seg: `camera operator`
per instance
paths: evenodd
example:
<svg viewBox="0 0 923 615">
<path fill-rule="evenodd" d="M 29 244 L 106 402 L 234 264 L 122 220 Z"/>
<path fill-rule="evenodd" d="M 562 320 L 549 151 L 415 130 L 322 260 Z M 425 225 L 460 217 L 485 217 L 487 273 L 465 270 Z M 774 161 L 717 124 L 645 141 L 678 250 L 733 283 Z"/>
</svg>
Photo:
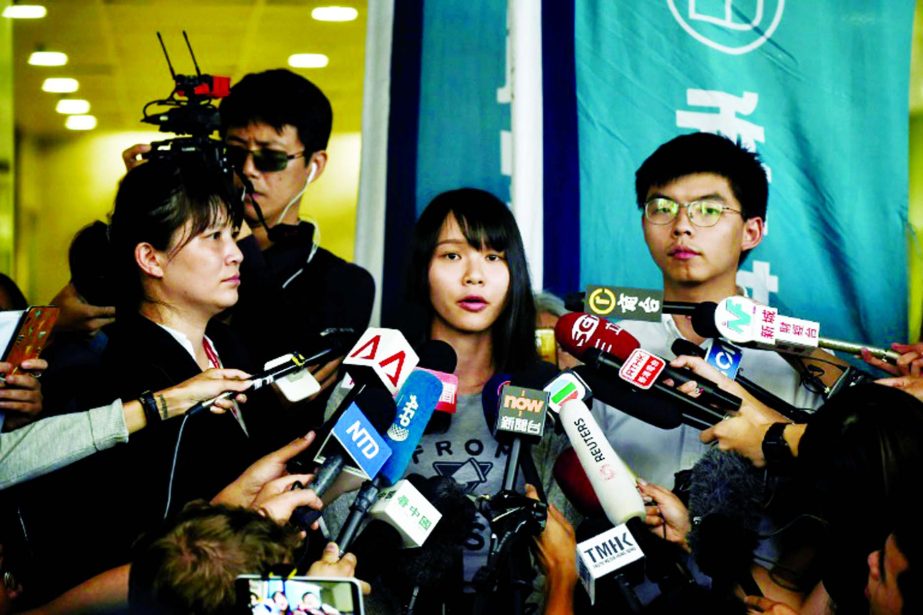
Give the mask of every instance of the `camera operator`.
<svg viewBox="0 0 923 615">
<path fill-rule="evenodd" d="M 254 191 L 245 197 L 245 224 L 238 242 L 243 255 L 238 303 L 233 310 L 231 324 L 257 361 L 267 361 L 295 349 L 310 353 L 320 331 L 328 328 L 351 327 L 357 336 L 368 326 L 375 291 L 373 278 L 367 271 L 336 256 L 318 245 L 320 232 L 313 224 L 299 220 L 304 192 L 323 174 L 328 161 L 327 146 L 332 124 L 332 110 L 328 99 L 314 83 L 284 68 L 246 75 L 220 104 L 221 132 L 228 149 L 228 158 L 237 171 L 249 181 Z M 336 379 L 339 358 L 314 369 L 314 375 L 325 391 Z M 150 145 L 136 145 L 122 153 L 126 166 L 130 168 L 142 162 L 139 157 L 150 150 Z M 323 403 L 316 403 L 307 420 L 284 432 L 298 431 L 318 425 L 322 419 Z"/>
</svg>

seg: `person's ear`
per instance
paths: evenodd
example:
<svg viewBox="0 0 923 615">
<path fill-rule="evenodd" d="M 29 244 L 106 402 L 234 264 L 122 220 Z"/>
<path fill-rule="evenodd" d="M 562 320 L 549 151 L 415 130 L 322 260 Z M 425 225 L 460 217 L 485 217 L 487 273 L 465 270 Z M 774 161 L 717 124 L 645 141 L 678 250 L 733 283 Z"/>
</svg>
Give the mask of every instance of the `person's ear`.
<svg viewBox="0 0 923 615">
<path fill-rule="evenodd" d="M 311 164 L 315 164 L 316 168 L 313 174 L 311 182 L 312 183 L 316 182 L 319 177 L 323 174 L 328 160 L 328 156 L 326 150 L 320 150 L 313 153 L 308 163 L 309 170 Z"/>
<path fill-rule="evenodd" d="M 163 278 L 164 274 L 163 263 L 165 256 L 162 252 L 153 247 L 150 243 L 142 242 L 135 247 L 134 254 L 136 263 L 141 270 L 150 277 L 158 278 Z"/>
<path fill-rule="evenodd" d="M 746 251 L 751 250 L 761 243 L 765 232 L 765 223 L 763 219 L 759 217 L 755 217 L 744 220 L 742 235 L 741 250 Z"/>
</svg>

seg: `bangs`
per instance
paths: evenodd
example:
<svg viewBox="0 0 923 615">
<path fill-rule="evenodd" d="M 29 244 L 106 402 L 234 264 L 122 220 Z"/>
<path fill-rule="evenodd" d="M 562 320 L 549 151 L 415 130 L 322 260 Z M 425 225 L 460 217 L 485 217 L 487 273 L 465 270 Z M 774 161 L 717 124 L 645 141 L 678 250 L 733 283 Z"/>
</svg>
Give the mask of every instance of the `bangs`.
<svg viewBox="0 0 923 615">
<path fill-rule="evenodd" d="M 511 240 L 509 230 L 495 217 L 485 217 L 483 208 L 457 206 L 452 208 L 451 212 L 454 216 L 468 244 L 475 249 L 487 248 L 498 252 L 505 251 L 509 248 Z"/>
</svg>

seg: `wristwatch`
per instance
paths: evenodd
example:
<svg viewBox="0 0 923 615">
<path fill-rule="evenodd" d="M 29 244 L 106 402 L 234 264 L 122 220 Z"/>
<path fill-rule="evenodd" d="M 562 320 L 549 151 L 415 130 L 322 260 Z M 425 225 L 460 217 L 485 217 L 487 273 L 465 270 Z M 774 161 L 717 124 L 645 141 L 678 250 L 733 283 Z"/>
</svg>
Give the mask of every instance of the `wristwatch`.
<svg viewBox="0 0 923 615">
<path fill-rule="evenodd" d="M 771 470 L 776 471 L 785 472 L 791 469 L 794 463 L 794 457 L 790 448 L 784 437 L 784 430 L 788 423 L 778 422 L 771 425 L 764 436 L 762 443 L 762 449 L 767 467 Z"/>
</svg>

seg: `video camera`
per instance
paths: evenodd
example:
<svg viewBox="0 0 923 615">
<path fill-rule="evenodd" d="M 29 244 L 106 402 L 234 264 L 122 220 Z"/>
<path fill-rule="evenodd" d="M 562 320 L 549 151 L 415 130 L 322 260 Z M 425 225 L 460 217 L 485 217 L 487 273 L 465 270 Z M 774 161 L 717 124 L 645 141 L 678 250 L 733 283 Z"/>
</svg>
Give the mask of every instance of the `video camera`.
<svg viewBox="0 0 923 615">
<path fill-rule="evenodd" d="M 168 97 L 148 102 L 144 107 L 142 122 L 157 126 L 161 132 L 188 135 L 151 143 L 151 150 L 143 155 L 144 159 L 152 160 L 165 159 L 182 155 L 200 155 L 208 168 L 220 176 L 225 184 L 228 203 L 232 206 L 235 220 L 241 220 L 243 210 L 241 190 L 234 183 L 235 174 L 246 190 L 252 193 L 252 184 L 230 164 L 224 142 L 211 136 L 220 126 L 220 114 L 213 101 L 227 96 L 230 91 L 230 77 L 216 76 L 201 73 L 187 34 L 182 32 L 196 71 L 196 75 L 179 75 L 175 72 L 161 34 L 157 35 L 175 85 Z"/>
</svg>

